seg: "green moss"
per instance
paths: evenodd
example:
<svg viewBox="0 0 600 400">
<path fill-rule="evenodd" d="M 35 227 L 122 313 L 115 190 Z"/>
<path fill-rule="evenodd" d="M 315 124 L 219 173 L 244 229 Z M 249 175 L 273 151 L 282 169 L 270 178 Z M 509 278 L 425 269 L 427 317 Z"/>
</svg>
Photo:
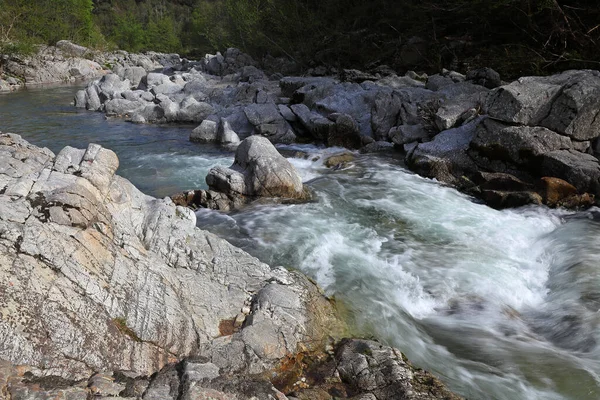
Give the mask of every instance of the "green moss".
<svg viewBox="0 0 600 400">
<path fill-rule="evenodd" d="M 117 317 L 112 320 L 112 321 L 120 332 L 126 335 L 136 342 L 142 342 L 142 339 L 137 336 L 137 335 L 132 329 L 128 327 L 126 322 L 126 318 L 122 317 Z"/>
</svg>

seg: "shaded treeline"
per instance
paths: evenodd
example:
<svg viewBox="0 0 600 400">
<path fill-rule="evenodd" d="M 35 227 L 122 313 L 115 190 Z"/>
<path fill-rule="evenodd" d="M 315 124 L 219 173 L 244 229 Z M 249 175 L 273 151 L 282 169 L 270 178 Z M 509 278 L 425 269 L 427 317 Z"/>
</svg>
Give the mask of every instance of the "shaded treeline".
<svg viewBox="0 0 600 400">
<path fill-rule="evenodd" d="M 230 47 L 237 47 L 259 58 L 266 54 L 288 56 L 304 66 L 318 65 L 369 68 L 385 64 L 400 71 L 411 68 L 434 72 L 443 67 L 462 70 L 482 66 L 493 66 L 509 77 L 530 73 L 542 74 L 569 68 L 600 68 L 600 6 L 596 2 L 580 0 L 422 0 L 417 2 L 404 0 L 93 0 L 41 0 L 34 2 L 22 0 L 0 0 L 1 42 L 52 42 L 59 38 L 71 39 L 87 45 L 109 47 L 113 45 L 130 51 L 153 50 L 179 53 L 196 56 Z"/>
</svg>

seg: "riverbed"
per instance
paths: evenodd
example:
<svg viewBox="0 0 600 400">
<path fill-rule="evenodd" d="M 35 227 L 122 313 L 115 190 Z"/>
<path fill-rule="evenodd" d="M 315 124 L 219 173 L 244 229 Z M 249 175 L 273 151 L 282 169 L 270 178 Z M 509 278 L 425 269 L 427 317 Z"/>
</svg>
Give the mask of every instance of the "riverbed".
<svg viewBox="0 0 600 400">
<path fill-rule="evenodd" d="M 400 348 L 413 363 L 436 374 L 458 393 L 470 399 L 600 399 L 600 351 L 598 330 L 600 301 L 600 227 L 594 212 L 575 213 L 535 206 L 498 212 L 448 187 L 408 172 L 398 157 L 356 154 L 356 160 L 345 168 L 329 169 L 322 164 L 327 155 L 342 150 L 303 145 L 286 148 L 301 151 L 309 157 L 290 159 L 316 196 L 315 202 L 289 205 L 257 204 L 231 214 L 205 210 L 197 211 L 198 227 L 212 231 L 271 265 L 298 269 L 315 279 L 328 295 L 335 296 L 346 308 L 360 335 L 373 337 Z M 161 126 L 132 124 L 97 113 L 77 110 L 70 104 L 78 86 L 55 86 L 0 95 L 0 131 L 18 133 L 32 143 L 58 153 L 63 146 L 85 147 L 92 141 L 115 151 L 120 159 L 119 173 L 146 193 L 160 198 L 187 189 L 207 188 L 204 179 L 212 165 L 230 165 L 234 154 L 216 146 L 194 144 L 187 140 L 193 126 Z"/>
</svg>

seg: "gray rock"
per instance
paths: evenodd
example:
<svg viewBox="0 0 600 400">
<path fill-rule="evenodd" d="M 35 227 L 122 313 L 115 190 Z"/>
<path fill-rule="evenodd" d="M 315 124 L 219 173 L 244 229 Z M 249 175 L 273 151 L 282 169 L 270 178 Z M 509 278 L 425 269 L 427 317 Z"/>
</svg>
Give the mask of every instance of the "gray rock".
<svg viewBox="0 0 600 400">
<path fill-rule="evenodd" d="M 313 112 L 304 104 L 293 104 L 291 109 L 297 117 L 304 129 L 313 137 L 320 140 L 325 140 L 329 137 L 330 131 L 333 127 L 335 123 L 317 113 Z"/>
<path fill-rule="evenodd" d="M 382 345 L 376 342 L 364 340 L 344 340 L 336 351 L 335 357 L 337 364 L 337 370 L 342 381 L 349 382 L 356 393 L 374 396 L 358 398 L 422 400 L 443 398 L 451 400 L 460 398 L 444 388 L 442 384 L 425 371 L 417 369 L 405 361 L 403 355 L 396 349 Z"/>
<path fill-rule="evenodd" d="M 550 176 L 560 178 L 576 187 L 579 192 L 589 192 L 599 196 L 600 192 L 600 166 L 597 158 L 591 155 L 572 150 L 556 150 L 543 155 L 540 169 L 543 176 Z"/>
<path fill-rule="evenodd" d="M 394 149 L 394 144 L 386 141 L 376 141 L 363 146 L 360 150 L 361 153 L 371 153 L 391 151 Z"/>
<path fill-rule="evenodd" d="M 600 134 L 600 72 L 596 71 L 592 71 L 572 76 L 562 87 L 560 92 L 554 100 L 548 114 L 539 124 L 559 133 L 570 136 L 573 139 L 581 141 L 596 139 Z"/>
<path fill-rule="evenodd" d="M 566 150 L 572 148 L 572 143 L 570 139 L 542 127 L 513 126 L 489 119 L 486 119 L 479 125 L 476 136 L 471 143 L 471 148 L 477 151 L 483 156 L 490 159 L 505 161 L 518 165 L 527 166 L 533 163 L 535 168 L 539 162 L 539 156 L 557 150 Z"/>
<path fill-rule="evenodd" d="M 219 133 L 219 142 L 223 144 L 230 145 L 237 145 L 241 141 L 239 137 L 235 131 L 231 127 L 230 122 L 225 119 L 221 119 L 221 123 Z"/>
<path fill-rule="evenodd" d="M 486 67 L 468 71 L 466 75 L 466 80 L 471 82 L 475 84 L 483 86 L 489 89 L 492 89 L 502 85 L 499 73 L 491 68 Z"/>
<path fill-rule="evenodd" d="M 338 146 L 353 149 L 357 149 L 361 147 L 362 143 L 358 123 L 350 116 L 346 114 L 333 114 L 329 116 L 335 121 L 334 129 L 330 129 L 327 141 L 328 146 Z"/>
<path fill-rule="evenodd" d="M 85 97 L 86 99 L 85 104 L 85 108 L 88 110 L 97 111 L 102 109 L 102 103 L 98 94 L 97 86 L 92 85 L 85 88 Z"/>
<path fill-rule="evenodd" d="M 411 153 L 407 154 L 406 161 L 410 169 L 424 176 L 438 179 L 439 181 L 455 185 L 460 185 L 462 175 L 469 175 L 478 169 L 472 159 L 468 156 L 467 151 L 472 140 L 475 136 L 477 127 L 483 118 L 479 118 L 471 122 L 460 127 L 444 131 L 435 136 L 432 141 L 418 144 L 416 148 Z"/>
<path fill-rule="evenodd" d="M 388 134 L 391 128 L 397 125 L 403 99 L 398 92 L 393 91 L 388 93 L 384 92 L 378 93 L 375 97 L 373 107 L 371 111 L 371 121 L 374 138 L 377 140 L 384 140 L 388 139 Z"/>
<path fill-rule="evenodd" d="M 320 87 L 329 86 L 338 83 L 338 81 L 332 78 L 326 77 L 283 77 L 279 82 L 282 94 L 285 97 L 292 97 L 295 91 L 303 87 L 309 86 L 316 87 Z"/>
<path fill-rule="evenodd" d="M 123 69 L 119 75 L 122 79 L 126 79 L 130 81 L 131 86 L 137 88 L 141 82 L 144 77 L 147 73 L 145 69 L 137 66 L 129 67 Z"/>
<path fill-rule="evenodd" d="M 415 125 L 405 125 L 407 124 L 391 128 L 389 136 L 393 143 L 400 145 L 408 144 L 413 142 L 422 141 L 429 138 L 432 134 L 427 130 L 421 124 Z"/>
<path fill-rule="evenodd" d="M 546 79 L 538 77 L 524 77 L 508 85 L 502 86 L 493 90 L 487 99 L 485 105 L 485 111 L 492 117 L 501 121 L 526 125 L 537 125 L 547 116 L 550 111 L 552 102 L 560 90 L 560 86 Z"/>
<path fill-rule="evenodd" d="M 214 143 L 218 142 L 218 123 L 208 119 L 204 119 L 200 125 L 191 132 L 190 137 L 190 141 L 204 143 Z"/>
<path fill-rule="evenodd" d="M 263 197 L 280 197 L 294 199 L 303 199 L 307 197 L 301 179 L 289 161 L 279 154 L 273 145 L 265 138 L 255 135 L 244 140 L 237 149 L 234 163 L 230 168 L 218 167 L 212 168 L 206 178 L 207 183 L 212 190 L 234 196 Z"/>
<path fill-rule="evenodd" d="M 128 100 L 121 98 L 115 98 L 105 103 L 105 111 L 108 116 L 130 116 L 137 112 L 142 110 L 146 106 L 145 102 L 137 100 L 135 101 Z"/>
<path fill-rule="evenodd" d="M 215 110 L 211 104 L 204 102 L 198 102 L 193 96 L 189 96 L 182 100 L 179 106 L 179 110 L 177 112 L 177 120 L 183 122 L 200 122 L 207 118 L 209 115 L 214 114 Z"/>
<path fill-rule="evenodd" d="M 265 79 L 265 77 L 264 72 L 263 72 L 254 66 L 252 65 L 248 65 L 243 67 L 242 66 L 240 80 L 243 82 L 249 82 L 251 83 L 260 80 Z"/>
</svg>

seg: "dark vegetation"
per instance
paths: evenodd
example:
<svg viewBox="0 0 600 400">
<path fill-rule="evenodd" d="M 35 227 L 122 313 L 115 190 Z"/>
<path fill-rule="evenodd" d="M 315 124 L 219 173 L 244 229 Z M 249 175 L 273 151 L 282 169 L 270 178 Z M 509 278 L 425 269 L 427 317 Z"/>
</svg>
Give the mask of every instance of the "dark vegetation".
<svg viewBox="0 0 600 400">
<path fill-rule="evenodd" d="M 428 0 L 415 1 L 401 0 L 108 0 L 0 0 L 0 44 L 3 52 L 24 52 L 35 43 L 53 43 L 60 39 L 70 39 L 85 45 L 104 49 L 116 47 L 132 51 L 150 50 L 179 53 L 195 57 L 229 47 L 237 47 L 260 59 L 265 54 L 292 58 L 304 67 L 319 65 L 368 69 L 385 64 L 401 72 L 407 69 L 438 71 L 443 67 L 461 70 L 483 66 L 495 67 L 506 76 L 547 73 L 572 68 L 600 68 L 600 4 L 586 0 Z"/>
</svg>

